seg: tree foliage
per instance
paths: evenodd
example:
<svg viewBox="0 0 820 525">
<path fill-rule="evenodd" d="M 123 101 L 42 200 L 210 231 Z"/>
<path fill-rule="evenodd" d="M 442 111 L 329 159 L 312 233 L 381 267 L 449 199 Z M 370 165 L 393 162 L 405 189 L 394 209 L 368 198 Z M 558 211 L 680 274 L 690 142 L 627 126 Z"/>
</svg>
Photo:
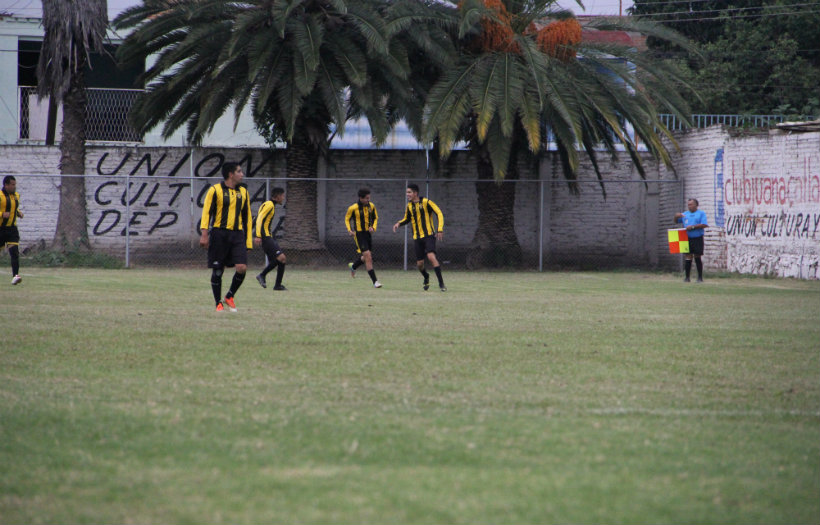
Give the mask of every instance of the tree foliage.
<svg viewBox="0 0 820 525">
<path fill-rule="evenodd" d="M 659 21 L 687 36 L 701 46 L 705 60 L 700 60 L 687 51 L 665 42 L 648 39 L 650 47 L 667 59 L 683 66 L 702 97 L 700 101 L 693 101 L 693 111 L 703 113 L 820 115 L 820 14 L 815 5 L 783 0 L 768 1 L 748 0 L 689 2 L 670 2 L 662 0 L 638 0 L 630 11 L 639 18 Z"/>
<path fill-rule="evenodd" d="M 88 248 L 86 201 L 84 178 L 76 176 L 85 174 L 85 137 L 86 103 L 84 69 L 90 58 L 91 51 L 105 53 L 104 44 L 108 24 L 106 0 L 86 0 L 79 2 L 68 0 L 43 0 L 43 19 L 44 37 L 37 69 L 39 98 L 51 97 L 50 110 L 56 110 L 57 104 L 62 102 L 63 112 L 60 169 L 64 177 L 60 186 L 60 201 L 54 243 L 56 248 L 66 251 L 80 247 Z"/>
<path fill-rule="evenodd" d="M 249 0 L 240 3 L 221 0 L 144 0 L 143 4 L 125 11 L 115 21 L 116 28 L 132 30 L 117 54 L 123 62 L 142 61 L 155 54 L 157 60 L 145 71 L 146 92 L 131 111 L 137 129 L 144 131 L 161 125 L 166 138 L 184 125 L 192 143 L 200 140 L 229 109 L 233 109 L 237 123 L 243 110 L 249 109 L 260 132 L 270 143 L 285 142 L 288 178 L 311 179 L 317 176 L 318 159 L 327 152 L 331 131 L 341 136 L 348 120 L 366 116 L 376 143 L 384 142 L 394 122 L 403 117 L 418 131 L 422 116 L 412 87 L 425 85 L 411 76 L 410 58 L 423 53 L 432 65 L 444 52 L 437 47 L 446 43 L 446 34 L 436 30 L 435 18 L 440 10 L 434 2 L 395 3 L 376 0 Z M 287 222 L 300 221 L 301 227 L 292 229 L 288 240 L 302 250 L 320 249 L 316 216 L 315 182 L 295 181 L 289 185 Z"/>
<path fill-rule="evenodd" d="M 466 141 L 475 152 L 482 148 L 491 161 L 495 178 L 500 181 L 508 175 L 514 148 L 520 154 L 539 155 L 549 139 L 556 143 L 568 178 L 573 178 L 582 155 L 589 158 L 597 170 L 597 149 L 602 147 L 613 156 L 623 147 L 642 172 L 642 163 L 637 153 L 637 139 L 657 158 L 669 162 L 669 155 L 663 140 L 666 135 L 658 116 L 659 109 L 687 118 L 689 108 L 682 90 L 684 79 L 674 65 L 660 62 L 630 46 L 582 40 L 579 23 L 568 13 L 554 10 L 554 1 L 521 2 L 516 0 L 463 0 L 457 10 L 457 53 L 452 65 L 434 85 L 427 100 L 426 139 L 439 139 L 442 154 L 446 156 L 456 141 Z M 587 26 L 589 30 L 627 30 L 657 36 L 687 47 L 686 39 L 661 26 L 622 18 L 599 19 Z"/>
<path fill-rule="evenodd" d="M 456 51 L 451 64 L 435 82 L 425 103 L 425 140 L 438 142 L 440 154 L 446 157 L 458 141 L 466 143 L 477 161 L 478 225 L 467 264 L 474 266 L 497 265 L 499 253 L 505 253 L 505 264 L 515 264 L 521 257 L 514 225 L 515 186 L 503 181 L 518 178 L 518 160 L 537 160 L 552 142 L 557 148 L 566 179 L 574 180 L 582 158 L 588 158 L 599 179 L 604 179 L 597 160 L 600 149 L 615 158 L 623 151 L 630 156 L 641 176 L 645 175 L 639 141 L 655 159 L 671 164 L 668 144 L 675 144 L 659 117 L 659 109 L 688 121 L 689 109 L 683 89 L 684 79 L 673 64 L 660 62 L 631 46 L 584 40 L 582 28 L 572 14 L 556 9 L 554 0 L 462 0 L 452 12 Z M 598 20 L 587 26 L 587 31 L 608 30 L 635 31 L 671 40 L 686 48 L 687 40 L 661 26 L 619 18 Z"/>
</svg>

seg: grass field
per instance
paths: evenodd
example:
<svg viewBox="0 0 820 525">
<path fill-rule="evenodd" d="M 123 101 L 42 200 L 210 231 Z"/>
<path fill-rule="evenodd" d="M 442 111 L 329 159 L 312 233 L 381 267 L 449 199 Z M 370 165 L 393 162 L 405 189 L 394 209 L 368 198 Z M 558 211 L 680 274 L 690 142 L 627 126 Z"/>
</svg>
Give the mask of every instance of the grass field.
<svg viewBox="0 0 820 525">
<path fill-rule="evenodd" d="M 449 292 L 422 292 L 417 272 L 379 271 L 384 288 L 374 290 L 364 274 L 352 280 L 346 272 L 288 270 L 287 293 L 261 289 L 251 275 L 237 296 L 238 313 L 214 313 L 207 271 L 23 269 L 22 285 L 0 284 L 5 323 L 0 361 L 0 522 L 5 523 L 659 523 L 820 524 L 820 282 L 730 277 L 685 286 L 677 275 L 628 273 L 445 273 Z"/>
</svg>

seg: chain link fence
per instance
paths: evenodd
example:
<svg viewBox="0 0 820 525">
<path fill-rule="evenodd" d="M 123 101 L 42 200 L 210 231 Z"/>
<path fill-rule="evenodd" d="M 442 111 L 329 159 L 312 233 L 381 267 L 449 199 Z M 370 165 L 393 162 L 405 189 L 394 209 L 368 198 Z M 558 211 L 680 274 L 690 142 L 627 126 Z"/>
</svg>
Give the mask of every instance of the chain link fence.
<svg viewBox="0 0 820 525">
<path fill-rule="evenodd" d="M 325 178 L 307 180 L 276 178 L 246 178 L 254 217 L 275 186 L 286 189 L 286 205 L 277 208 L 275 234 L 290 263 L 316 267 L 344 267 L 355 255 L 355 246 L 343 223 L 347 207 L 356 202 L 358 188 L 368 187 L 378 212 L 378 228 L 373 237 L 373 262 L 382 267 L 413 268 L 415 257 L 411 232 L 406 226 L 393 233 L 392 226 L 403 217 L 406 204 L 405 190 L 408 182 L 419 184 L 422 194 L 437 203 L 444 213 L 444 239 L 438 242 L 438 257 L 447 267 L 467 269 L 520 269 L 524 270 L 633 268 L 674 270 L 680 266 L 679 256 L 669 255 L 666 229 L 672 227 L 672 215 L 683 207 L 682 184 L 676 180 L 614 180 L 610 181 L 582 180 L 569 184 L 564 179 L 507 181 L 500 186 L 491 181 L 441 179 Z M 116 177 L 81 175 L 85 188 L 85 216 L 68 214 L 86 234 L 93 251 L 116 257 L 127 267 L 144 266 L 180 267 L 205 266 L 205 254 L 198 244 L 203 199 L 208 188 L 222 179 L 217 177 L 172 177 L 144 176 Z M 18 220 L 23 255 L 51 248 L 60 214 L 62 177 L 50 175 L 16 175 L 25 218 Z M 312 212 L 298 216 L 288 209 L 288 199 L 305 198 Z M 254 248 L 249 256 L 252 268 L 265 264 L 263 250 Z"/>
</svg>

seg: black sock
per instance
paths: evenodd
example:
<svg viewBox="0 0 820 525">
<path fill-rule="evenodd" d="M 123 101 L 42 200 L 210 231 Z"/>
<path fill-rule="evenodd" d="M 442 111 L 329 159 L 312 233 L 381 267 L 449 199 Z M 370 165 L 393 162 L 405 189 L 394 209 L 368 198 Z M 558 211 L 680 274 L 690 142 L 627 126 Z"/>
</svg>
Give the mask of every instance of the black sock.
<svg viewBox="0 0 820 525">
<path fill-rule="evenodd" d="M 433 268 L 437 278 L 440 287 L 444 287 L 444 284 L 441 272 L 440 266 L 437 266 Z"/>
<path fill-rule="evenodd" d="M 278 266 L 278 260 L 277 262 L 274 258 L 263 270 L 260 274 L 263 278 L 270 272 L 275 268 Z"/>
<path fill-rule="evenodd" d="M 425 283 L 429 282 L 429 273 L 423 268 L 419 270 L 423 277 L 424 277 L 424 281 Z"/>
<path fill-rule="evenodd" d="M 371 269 L 372 270 L 368 270 L 368 274 L 370 277 L 373 283 L 375 283 L 377 280 L 376 276 L 375 271 Z"/>
<path fill-rule="evenodd" d="M 245 273 L 235 273 L 233 277 L 231 285 L 229 290 L 227 294 L 226 293 L 226 298 L 233 297 L 236 293 L 244 280 L 245 276 Z"/>
<path fill-rule="evenodd" d="M 213 295 L 217 304 L 221 301 L 222 274 L 222 270 L 213 270 L 211 278 L 211 284 Z"/>
<path fill-rule="evenodd" d="M 691 271 L 692 261 L 691 259 L 687 259 L 685 262 L 685 275 L 686 279 L 690 278 Z"/>
<path fill-rule="evenodd" d="M 10 256 L 11 262 L 12 275 L 15 276 L 19 274 L 19 250 L 18 246 L 14 245 L 10 246 L 8 251 Z"/>
<path fill-rule="evenodd" d="M 701 258 L 695 258 L 695 261 L 699 279 L 702 279 L 703 271 L 703 264 L 701 260 Z"/>
<path fill-rule="evenodd" d="M 281 285 L 283 276 L 285 271 L 285 263 L 279 263 L 277 268 L 277 272 L 275 284 L 277 286 Z"/>
<path fill-rule="evenodd" d="M 355 270 L 363 264 L 364 264 L 362 260 L 359 258 L 352 263 L 352 269 Z"/>
</svg>

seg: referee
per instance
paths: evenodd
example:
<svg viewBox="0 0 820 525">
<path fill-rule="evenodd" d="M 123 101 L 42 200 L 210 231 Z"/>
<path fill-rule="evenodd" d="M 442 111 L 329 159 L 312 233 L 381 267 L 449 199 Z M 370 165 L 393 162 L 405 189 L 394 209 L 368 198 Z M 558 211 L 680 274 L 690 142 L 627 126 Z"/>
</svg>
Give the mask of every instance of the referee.
<svg viewBox="0 0 820 525">
<path fill-rule="evenodd" d="M 244 279 L 247 268 L 247 250 L 252 248 L 252 225 L 249 194 L 242 182 L 244 174 L 240 164 L 233 162 L 225 162 L 222 167 L 223 181 L 212 186 L 206 194 L 202 212 L 200 246 L 208 249 L 208 266 L 212 269 L 211 284 L 217 312 L 223 311 L 226 305 L 232 312 L 236 312 L 234 297 Z M 236 267 L 231 286 L 223 301 L 221 299 L 222 277 L 225 267 Z"/>
</svg>

